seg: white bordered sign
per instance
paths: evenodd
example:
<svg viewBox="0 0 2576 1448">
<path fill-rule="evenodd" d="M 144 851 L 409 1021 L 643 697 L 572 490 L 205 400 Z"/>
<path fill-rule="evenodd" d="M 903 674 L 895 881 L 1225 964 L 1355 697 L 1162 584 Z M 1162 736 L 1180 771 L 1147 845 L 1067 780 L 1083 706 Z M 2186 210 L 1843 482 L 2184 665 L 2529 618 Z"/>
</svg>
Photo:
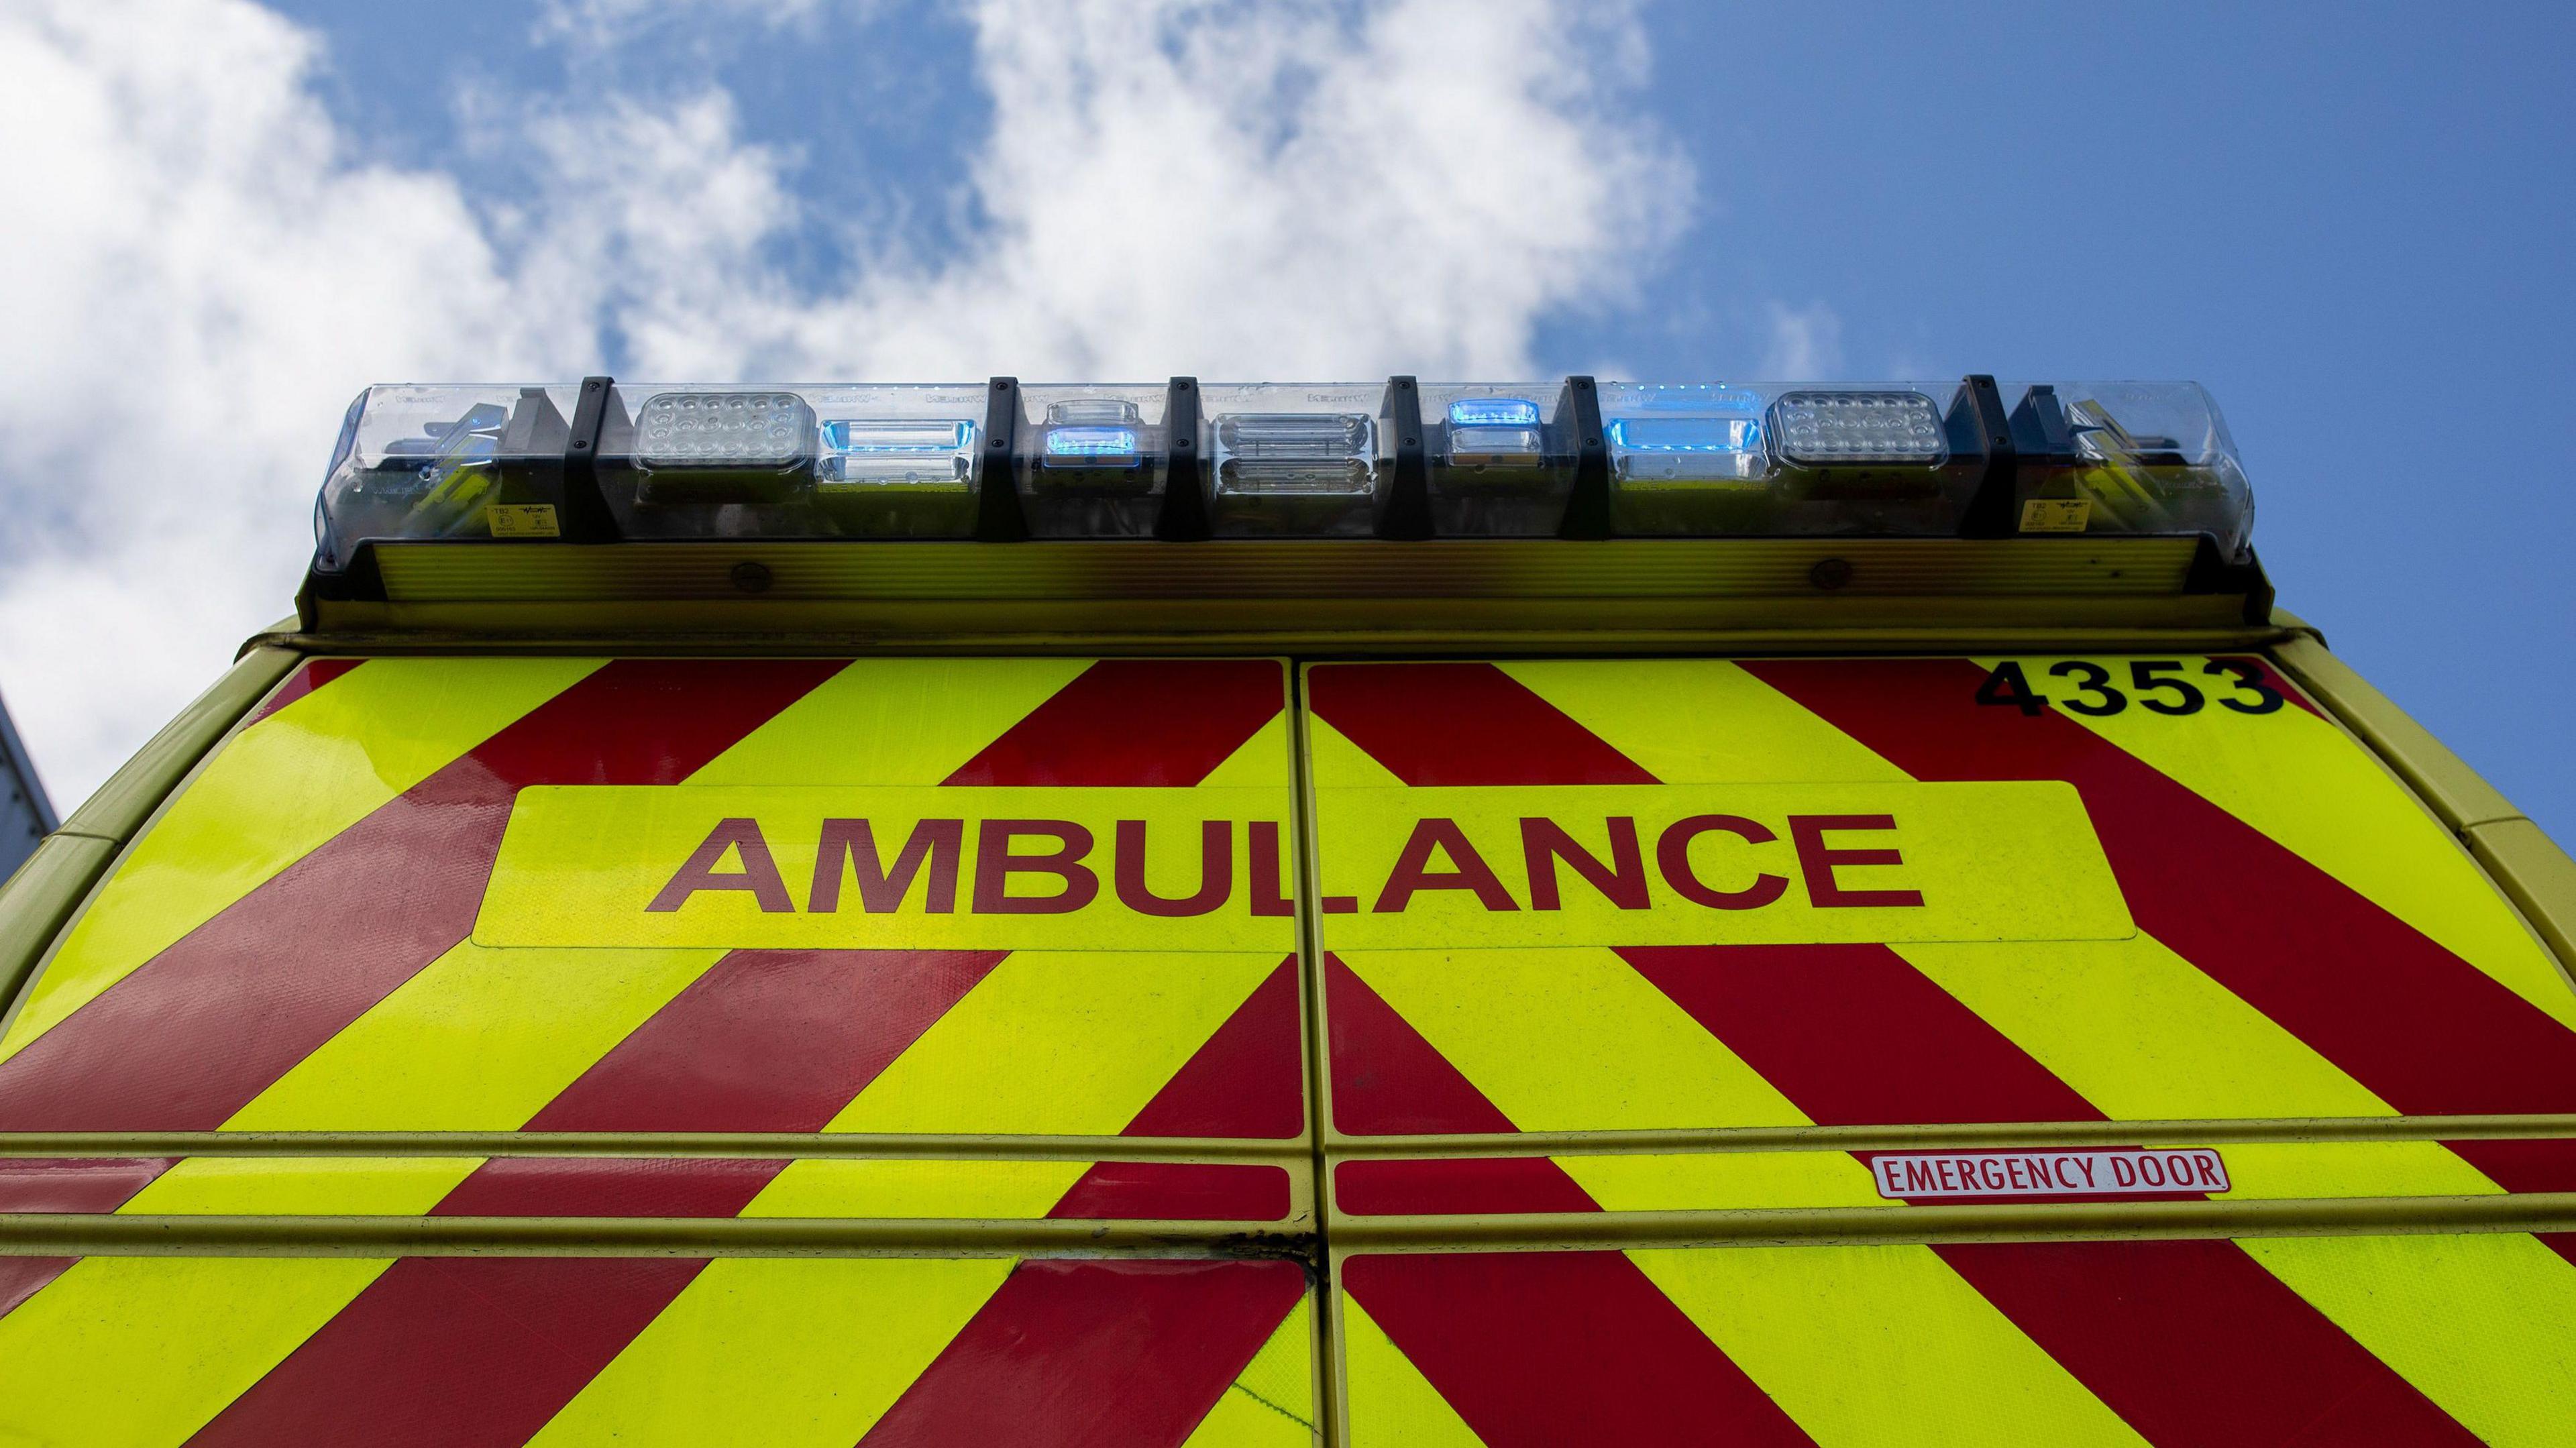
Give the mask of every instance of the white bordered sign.
<svg viewBox="0 0 2576 1448">
<path fill-rule="evenodd" d="M 2101 1196 L 2180 1192 L 2218 1194 L 2231 1189 L 2223 1160 L 2215 1149 L 2102 1148 L 2098 1149 L 1975 1151 L 1940 1153 L 1884 1153 L 1870 1159 L 1878 1191 L 1884 1199 L 1913 1201 L 1955 1198 Z"/>
</svg>

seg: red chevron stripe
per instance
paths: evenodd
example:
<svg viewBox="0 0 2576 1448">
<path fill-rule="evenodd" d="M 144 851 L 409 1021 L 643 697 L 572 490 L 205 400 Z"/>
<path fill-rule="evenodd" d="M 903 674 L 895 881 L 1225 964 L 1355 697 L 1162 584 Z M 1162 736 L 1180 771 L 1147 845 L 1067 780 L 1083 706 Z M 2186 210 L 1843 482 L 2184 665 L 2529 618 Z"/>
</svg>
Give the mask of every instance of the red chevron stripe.
<svg viewBox="0 0 2576 1448">
<path fill-rule="evenodd" d="M 497 1157 L 488 1160 L 433 1208 L 432 1215 L 497 1217 L 734 1218 L 787 1164 L 785 1160 L 749 1158 L 569 1158 Z"/>
<path fill-rule="evenodd" d="M 947 784 L 1088 787 L 1196 785 L 1285 708 L 1283 666 L 1268 660 L 1132 660 L 1098 661 L 949 776 Z"/>
<path fill-rule="evenodd" d="M 1338 1131 L 1351 1136 L 1514 1132 L 1515 1124 L 1337 956 L 1327 952 L 1323 957 L 1328 1020 L 1333 1118 Z"/>
<path fill-rule="evenodd" d="M 1624 784 L 1657 782 L 1647 771 L 1494 665 L 1478 662 L 1318 665 L 1305 676 L 1313 711 L 1408 785 L 1427 786 Z"/>
<path fill-rule="evenodd" d="M 2444 1145 L 2508 1191 L 2516 1193 L 2576 1193 L 2576 1138 L 2488 1139 L 2447 1140 Z"/>
<path fill-rule="evenodd" d="M 1915 776 L 1935 780 L 2068 780 L 2077 786 L 2139 925 L 2406 1114 L 2576 1112 L 2576 1033 L 2285 847 L 2054 710 L 2035 716 L 1974 703 L 1983 673 L 1965 660 L 1751 661 L 1746 669 Z"/>
<path fill-rule="evenodd" d="M 107 1213 L 117 1210 L 171 1165 L 174 1159 L 61 1158 L 0 1160 L 0 1213 Z M 0 1256 L 0 1316 L 5 1316 L 77 1262 L 75 1257 Z"/>
<path fill-rule="evenodd" d="M 81 1259 L 71 1257 L 0 1256 L 0 1316 L 4 1316 L 33 1296 Z"/>
<path fill-rule="evenodd" d="M 593 1065 L 525 1125 L 530 1131 L 680 1131 L 807 1132 L 820 1130 L 1004 958 L 1001 952 L 931 951 L 732 951 Z"/>
<path fill-rule="evenodd" d="M 2268 1448 L 2272 1445 L 2455 1445 L 2480 1441 L 2230 1242 L 2213 1240 L 1937 1244 L 1938 1255 L 2124 1419 L 2159 1448 Z"/>
<path fill-rule="evenodd" d="M 364 660 L 347 658 L 312 659 L 294 671 L 245 722 L 245 726 L 257 723 L 356 668 Z"/>
<path fill-rule="evenodd" d="M 2576 1139 L 2503 1140 L 2470 1139 L 2443 1143 L 2499 1185 L 2514 1193 L 2576 1193 Z M 2576 1263 L 2576 1233 L 2538 1233 L 2536 1238 L 2572 1263 Z"/>
<path fill-rule="evenodd" d="M 213 1130 L 304 1057 L 468 935 L 517 788 L 540 784 L 675 784 L 841 667 L 832 661 L 638 661 L 616 661 L 595 672 L 284 871 L 76 1011 L 0 1067 L 0 1130 Z"/>
<path fill-rule="evenodd" d="M 1240 1221 L 1276 1221 L 1286 1218 L 1294 1205 L 1288 1171 L 1269 1165 L 1175 1162 L 1107 1161 L 1094 1164 L 1048 1215 L 1057 1219 Z"/>
<path fill-rule="evenodd" d="M 1341 1267 L 1341 1283 L 1488 1448 L 1558 1448 L 1565 1444 L 1755 1445 L 1811 1443 L 1810 1438 L 1624 1255 L 1614 1250 L 1511 1253 L 1437 1253 L 1352 1256 Z"/>
<path fill-rule="evenodd" d="M 1304 1294 L 1307 1279 L 1300 1265 L 1277 1261 L 1192 1262 L 1030 1260 L 1021 1263 L 992 1298 L 860 1442 L 875 1448 L 1176 1448 L 1209 1412 Z"/>
<path fill-rule="evenodd" d="M 527 1441 L 677 1296 L 705 1265 L 703 1260 L 652 1258 L 419 1258 L 400 1259 L 319 1330 L 188 1441 L 206 1448 L 275 1448 L 279 1445 L 365 1444 L 372 1448 L 512 1448 Z"/>
<path fill-rule="evenodd" d="M 109 1213 L 117 1210 L 170 1167 L 176 1158 L 0 1158 L 0 1213 Z"/>
<path fill-rule="evenodd" d="M 1619 955 L 1821 1125 L 1945 1122 L 2095 1121 L 2103 1114 L 2015 1044 L 1882 944 L 1622 948 Z"/>
<path fill-rule="evenodd" d="M 1299 995 L 1295 956 L 1277 966 L 1133 1119 L 1121 1134 L 1133 1137 L 1286 1138 L 1303 1134 L 1305 1122 Z"/>
</svg>

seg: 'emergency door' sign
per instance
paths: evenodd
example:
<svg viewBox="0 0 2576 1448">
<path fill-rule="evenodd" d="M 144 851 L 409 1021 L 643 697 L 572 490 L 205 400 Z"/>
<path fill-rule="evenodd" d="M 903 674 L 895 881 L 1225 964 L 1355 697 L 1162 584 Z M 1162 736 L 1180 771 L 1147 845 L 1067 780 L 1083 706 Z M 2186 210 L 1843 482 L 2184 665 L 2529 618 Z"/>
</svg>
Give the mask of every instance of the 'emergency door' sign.
<svg viewBox="0 0 2576 1448">
<path fill-rule="evenodd" d="M 1969 1151 L 1941 1153 L 1874 1153 L 1868 1159 L 1880 1196 L 1889 1200 L 1924 1201 L 2026 1197 L 2053 1198 L 2158 1194 L 2223 1194 L 2233 1189 L 2218 1151 L 2206 1148 L 2158 1149 L 2125 1148 Z"/>
<path fill-rule="evenodd" d="M 480 945 L 556 947 L 1249 950 L 1295 949 L 1295 848 L 1278 789 L 886 788 L 559 786 L 519 793 L 475 930 Z M 1318 841 L 1324 945 L 1354 948 L 2111 939 L 2134 930 L 2075 790 L 2058 782 L 1327 790 Z"/>
</svg>

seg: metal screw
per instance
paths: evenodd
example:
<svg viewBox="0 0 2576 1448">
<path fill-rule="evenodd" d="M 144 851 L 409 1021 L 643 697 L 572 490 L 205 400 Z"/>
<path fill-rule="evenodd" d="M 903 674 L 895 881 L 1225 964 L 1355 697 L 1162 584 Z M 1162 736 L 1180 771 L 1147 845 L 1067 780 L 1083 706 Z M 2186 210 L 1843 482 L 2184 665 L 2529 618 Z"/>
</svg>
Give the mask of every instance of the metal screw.
<svg viewBox="0 0 2576 1448">
<path fill-rule="evenodd" d="M 1828 591 L 1839 590 L 1850 582 L 1853 576 L 1853 566 L 1846 560 L 1839 557 L 1830 557 L 1817 561 L 1811 568 L 1809 574 L 1810 581 L 1818 589 Z"/>
<path fill-rule="evenodd" d="M 744 561 L 736 564 L 731 568 L 729 576 L 734 587 L 742 593 L 755 595 L 767 591 L 772 582 L 772 571 L 765 565 L 756 561 Z"/>
</svg>

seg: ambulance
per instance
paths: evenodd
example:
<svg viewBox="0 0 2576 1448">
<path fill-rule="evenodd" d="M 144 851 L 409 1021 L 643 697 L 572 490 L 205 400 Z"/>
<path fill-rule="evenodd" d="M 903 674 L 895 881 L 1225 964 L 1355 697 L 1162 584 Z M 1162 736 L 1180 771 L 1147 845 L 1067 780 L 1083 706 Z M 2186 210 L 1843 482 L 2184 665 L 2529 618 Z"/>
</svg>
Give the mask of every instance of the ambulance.
<svg viewBox="0 0 2576 1448">
<path fill-rule="evenodd" d="M 297 607 L 40 846 L 0 899 L 0 1443 L 39 1445 L 712 1445 L 1099 1448 L 1745 1444 L 2290 1445 L 2576 1443 L 2576 863 L 2276 603 L 2250 542 L 2253 498 L 2219 411 L 2193 384 L 2005 382 L 1152 384 L 373 386 L 346 414 Z"/>
</svg>

